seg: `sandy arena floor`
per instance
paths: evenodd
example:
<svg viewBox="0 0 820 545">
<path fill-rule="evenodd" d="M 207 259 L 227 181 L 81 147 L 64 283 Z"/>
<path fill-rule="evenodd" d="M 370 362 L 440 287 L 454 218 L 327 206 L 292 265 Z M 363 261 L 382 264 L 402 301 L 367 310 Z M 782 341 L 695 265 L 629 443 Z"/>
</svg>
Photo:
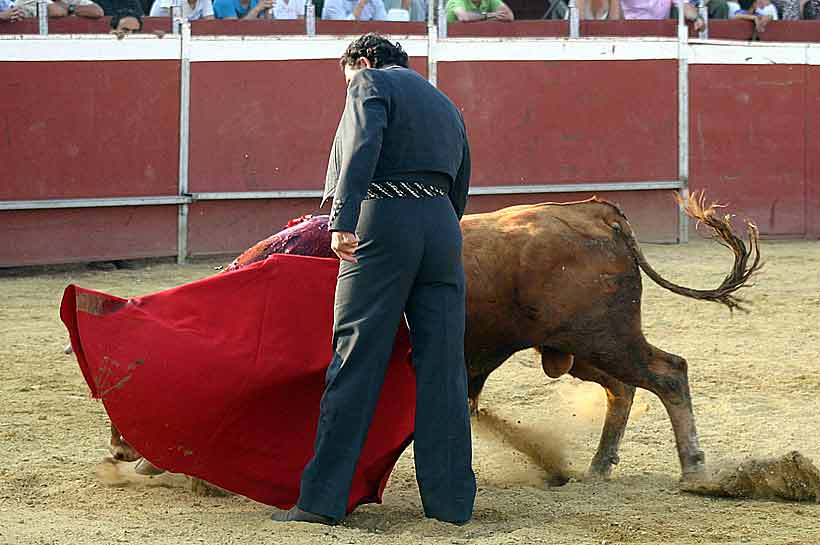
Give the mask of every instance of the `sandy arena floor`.
<svg viewBox="0 0 820 545">
<path fill-rule="evenodd" d="M 608 482 L 587 481 L 581 477 L 595 449 L 605 404 L 602 388 L 568 378 L 546 379 L 532 351 L 519 353 L 490 378 L 481 405 L 517 426 L 519 435 L 536 441 L 546 452 L 565 457 L 579 477 L 561 488 L 543 486 L 544 471 L 486 427 L 486 419 L 475 424 L 475 465 L 479 486 L 474 522 L 459 528 L 422 519 L 410 452 L 403 455 L 388 485 L 384 504 L 361 507 L 342 526 L 331 528 L 294 524 L 273 526 L 268 520 L 268 507 L 239 497 L 205 497 L 192 494 L 182 477 L 166 477 L 124 487 L 106 486 L 93 470 L 107 453 L 107 421 L 101 404 L 90 399 L 74 357 L 61 353 L 68 337 L 56 313 L 63 288 L 70 282 L 124 296 L 149 293 L 212 274 L 216 260 L 185 266 L 157 263 L 130 270 L 95 272 L 82 269 L 0 276 L 0 543 L 17 544 L 281 544 L 527 544 L 726 543 L 820 545 L 820 505 L 765 501 L 737 501 L 694 496 L 678 490 L 679 469 L 670 423 L 660 402 L 648 392 L 639 391 L 621 451 L 622 462 Z M 767 264 L 753 288 L 744 292 L 754 304 L 751 314 L 731 314 L 719 305 L 688 300 L 665 291 L 645 279 L 644 330 L 652 343 L 687 358 L 701 442 L 710 463 L 780 455 L 793 448 L 820 463 L 820 242 L 766 242 L 761 249 Z M 730 256 L 715 244 L 697 242 L 684 246 L 643 246 L 651 263 L 671 280 L 695 287 L 716 286 L 728 268 Z"/>
</svg>

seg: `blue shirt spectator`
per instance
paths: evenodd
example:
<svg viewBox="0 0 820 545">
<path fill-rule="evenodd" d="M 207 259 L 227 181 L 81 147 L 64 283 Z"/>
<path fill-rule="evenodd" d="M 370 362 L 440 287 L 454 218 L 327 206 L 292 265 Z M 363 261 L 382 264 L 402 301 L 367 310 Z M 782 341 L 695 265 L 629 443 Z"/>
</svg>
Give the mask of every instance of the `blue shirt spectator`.
<svg viewBox="0 0 820 545">
<path fill-rule="evenodd" d="M 243 3 L 242 0 L 213 0 L 213 7 L 214 13 L 217 19 L 251 19 L 259 17 L 265 9 L 272 6 L 272 2 L 263 0 L 261 4 L 269 4 L 265 6 L 261 5 L 259 0 L 250 0 Z"/>
<path fill-rule="evenodd" d="M 373 20 L 385 20 L 387 15 L 383 0 L 326 0 L 322 14 L 322 19 L 333 20 L 358 20 L 362 21 Z"/>
</svg>

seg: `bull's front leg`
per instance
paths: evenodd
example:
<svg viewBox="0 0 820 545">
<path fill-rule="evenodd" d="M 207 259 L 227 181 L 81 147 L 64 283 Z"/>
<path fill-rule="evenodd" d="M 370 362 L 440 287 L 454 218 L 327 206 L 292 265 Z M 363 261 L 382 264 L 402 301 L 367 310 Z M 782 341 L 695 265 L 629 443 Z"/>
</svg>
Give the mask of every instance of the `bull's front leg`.
<svg viewBox="0 0 820 545">
<path fill-rule="evenodd" d="M 614 465 L 620 462 L 619 450 L 634 398 L 635 387 L 624 383 L 605 373 L 583 359 L 576 359 L 569 374 L 582 380 L 599 383 L 605 390 L 607 397 L 607 410 L 598 448 L 590 464 L 589 473 L 592 477 L 609 478 Z"/>
</svg>

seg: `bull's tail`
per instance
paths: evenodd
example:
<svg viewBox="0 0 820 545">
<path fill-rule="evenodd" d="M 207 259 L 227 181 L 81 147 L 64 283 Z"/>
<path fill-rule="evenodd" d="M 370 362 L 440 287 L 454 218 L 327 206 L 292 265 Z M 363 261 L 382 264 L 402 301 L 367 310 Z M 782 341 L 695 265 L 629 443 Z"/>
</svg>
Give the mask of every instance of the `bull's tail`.
<svg viewBox="0 0 820 545">
<path fill-rule="evenodd" d="M 689 196 L 688 203 L 677 197 L 687 215 L 711 229 L 711 238 L 732 251 L 734 255 L 734 262 L 730 271 L 718 287 L 710 290 L 693 289 L 677 285 L 665 279 L 650 266 L 640 248 L 637 241 L 629 228 L 624 229 L 621 225 L 614 226 L 617 232 L 622 234 L 629 249 L 641 269 L 656 283 L 662 287 L 680 295 L 696 299 L 718 302 L 724 304 L 731 310 L 735 309 L 744 310 L 744 300 L 736 296 L 735 292 L 745 286 L 749 286 L 748 281 L 762 266 L 759 249 L 759 234 L 757 226 L 747 220 L 748 245 L 735 233 L 731 226 L 731 215 L 718 216 L 717 209 L 722 207 L 714 203 L 706 207 L 704 193 Z"/>
</svg>

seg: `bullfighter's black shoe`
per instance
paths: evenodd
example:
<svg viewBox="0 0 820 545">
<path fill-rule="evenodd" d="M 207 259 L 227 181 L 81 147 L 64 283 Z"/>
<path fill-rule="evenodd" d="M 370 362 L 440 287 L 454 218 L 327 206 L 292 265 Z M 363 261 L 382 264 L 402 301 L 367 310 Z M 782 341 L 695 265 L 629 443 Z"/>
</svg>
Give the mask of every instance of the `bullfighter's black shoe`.
<svg viewBox="0 0 820 545">
<path fill-rule="evenodd" d="M 329 517 L 322 515 L 302 510 L 297 506 L 295 506 L 289 510 L 278 510 L 271 514 L 271 520 L 275 522 L 300 522 L 315 523 L 327 525 L 336 525 L 337 521 Z"/>
</svg>

